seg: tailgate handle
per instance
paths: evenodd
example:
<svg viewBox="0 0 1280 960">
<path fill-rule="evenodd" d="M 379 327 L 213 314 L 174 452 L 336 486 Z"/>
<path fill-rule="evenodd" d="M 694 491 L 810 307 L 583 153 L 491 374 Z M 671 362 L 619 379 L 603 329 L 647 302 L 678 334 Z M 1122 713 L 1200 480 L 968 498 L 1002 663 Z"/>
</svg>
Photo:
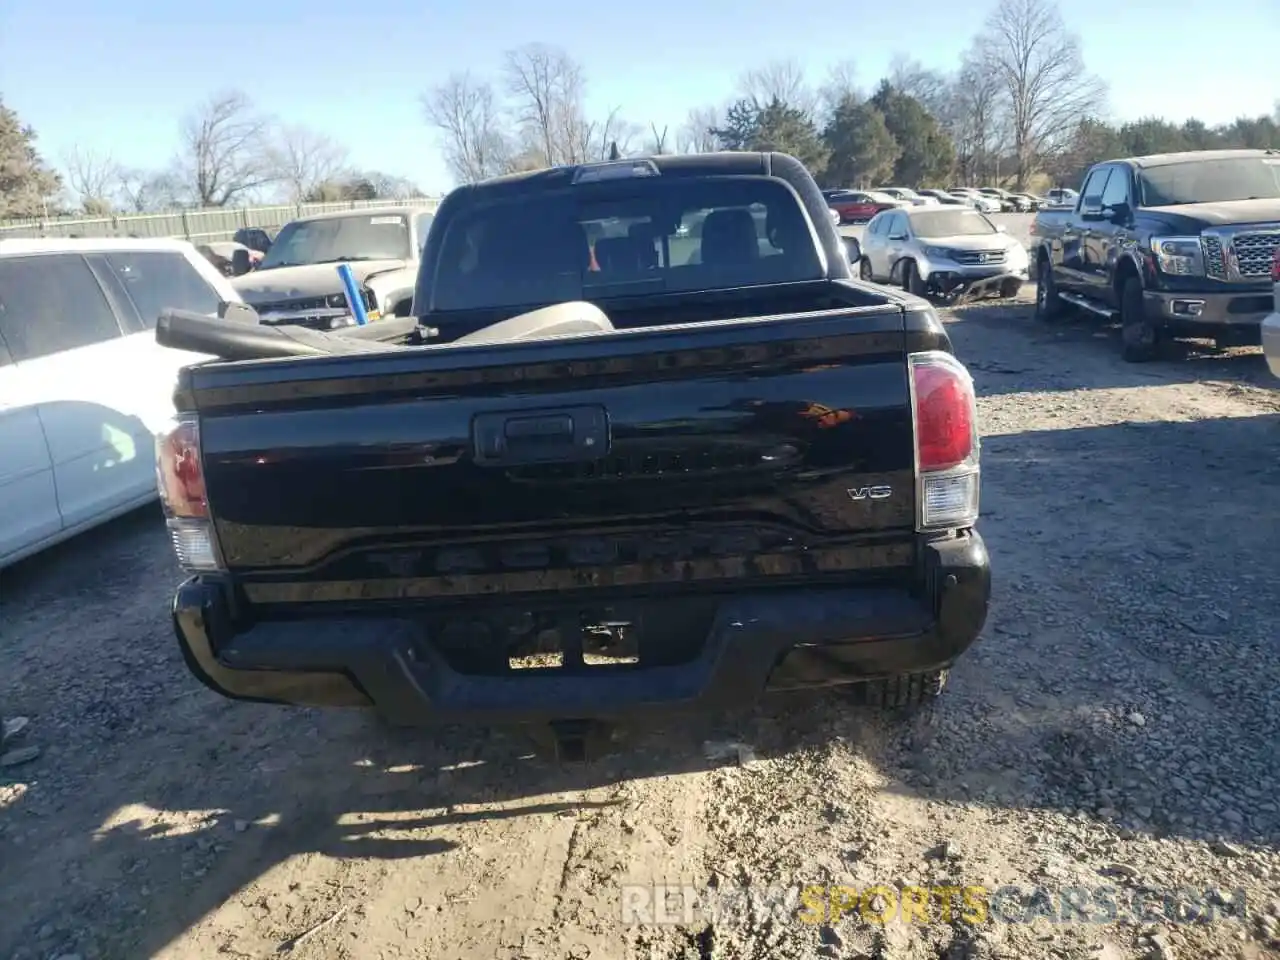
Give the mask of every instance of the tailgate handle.
<svg viewBox="0 0 1280 960">
<path fill-rule="evenodd" d="M 489 413 L 477 415 L 473 420 L 472 431 L 474 459 L 477 464 L 499 466 L 553 462 L 572 462 L 598 459 L 607 455 L 610 445 L 610 430 L 608 417 L 604 407 L 585 406 L 509 413 Z"/>
<path fill-rule="evenodd" d="M 508 440 L 559 440 L 572 439 L 574 431 L 574 420 L 568 415 L 558 415 L 559 416 L 524 417 L 509 419 L 505 425 L 505 435 Z"/>
</svg>

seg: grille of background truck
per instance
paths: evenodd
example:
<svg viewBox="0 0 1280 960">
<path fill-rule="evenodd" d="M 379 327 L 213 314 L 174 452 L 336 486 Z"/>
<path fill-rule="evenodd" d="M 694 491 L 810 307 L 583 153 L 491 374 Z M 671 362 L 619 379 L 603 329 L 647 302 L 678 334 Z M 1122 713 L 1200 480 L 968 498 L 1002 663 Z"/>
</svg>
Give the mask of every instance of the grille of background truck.
<svg viewBox="0 0 1280 960">
<path fill-rule="evenodd" d="M 1242 278 L 1264 280 L 1270 277 L 1273 254 L 1280 242 L 1280 230 L 1240 234 L 1234 239 L 1233 247 L 1239 266 L 1239 272 Z"/>
<path fill-rule="evenodd" d="M 1280 246 L 1280 229 L 1236 234 L 1230 244 L 1238 269 L 1238 279 L 1245 281 L 1269 279 L 1274 251 Z M 1202 240 L 1206 275 L 1211 278 L 1224 281 L 1230 279 L 1227 267 L 1227 260 L 1222 239 L 1215 236 L 1204 236 Z"/>
<path fill-rule="evenodd" d="M 1202 240 L 1204 255 L 1206 275 L 1211 278 L 1222 280 L 1226 280 L 1226 271 L 1225 260 L 1222 242 L 1217 236 L 1204 236 Z"/>
</svg>

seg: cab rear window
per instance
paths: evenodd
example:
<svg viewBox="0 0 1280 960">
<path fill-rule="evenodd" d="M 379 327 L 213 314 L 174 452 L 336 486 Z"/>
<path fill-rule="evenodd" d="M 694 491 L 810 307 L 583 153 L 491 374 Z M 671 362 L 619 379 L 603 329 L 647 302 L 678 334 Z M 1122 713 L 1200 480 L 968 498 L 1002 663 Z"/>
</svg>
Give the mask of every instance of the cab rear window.
<svg viewBox="0 0 1280 960">
<path fill-rule="evenodd" d="M 445 231 L 435 272 L 433 309 L 439 311 L 535 305 L 581 299 L 596 301 L 657 292 L 686 292 L 819 279 L 825 273 L 816 237 L 797 197 L 783 182 L 767 177 L 648 179 L 586 184 L 481 204 L 453 216 Z"/>
</svg>

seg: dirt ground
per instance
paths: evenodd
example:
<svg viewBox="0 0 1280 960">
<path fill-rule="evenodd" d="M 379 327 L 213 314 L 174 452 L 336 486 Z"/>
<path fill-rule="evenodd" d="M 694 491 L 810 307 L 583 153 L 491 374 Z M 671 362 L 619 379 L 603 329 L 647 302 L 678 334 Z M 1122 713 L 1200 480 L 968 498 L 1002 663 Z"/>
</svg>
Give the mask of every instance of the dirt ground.
<svg viewBox="0 0 1280 960">
<path fill-rule="evenodd" d="M 958 349 L 982 393 L 984 531 L 994 561 L 995 595 L 988 627 L 934 708 L 907 720 L 885 719 L 836 695 L 764 702 L 753 714 L 638 732 L 610 759 L 570 768 L 532 757 L 526 739 L 506 731 L 387 732 L 362 715 L 226 703 L 189 677 L 172 639 L 166 608 L 178 575 L 155 510 L 145 510 L 0 574 L 0 708 L 32 720 L 9 747 L 39 746 L 37 759 L 0 770 L 0 958 L 168 958 L 625 958 L 1158 958 L 1260 957 L 1280 954 L 1280 571 L 1274 550 L 1280 528 L 1280 400 L 1257 350 L 1193 351 L 1140 367 L 1121 363 L 1114 335 L 1082 320 L 1053 330 L 1036 325 L 1028 304 L 969 307 L 946 315 Z M 898 902 L 903 886 L 934 891 L 926 922 L 864 918 Z M 970 894 L 988 908 L 942 911 L 941 886 L 1004 888 L 1027 896 Z M 656 884 L 699 891 L 696 906 L 654 898 Z M 1063 917 L 1064 892 L 1074 889 L 1095 907 Z M 786 909 L 802 886 L 812 911 Z"/>
</svg>

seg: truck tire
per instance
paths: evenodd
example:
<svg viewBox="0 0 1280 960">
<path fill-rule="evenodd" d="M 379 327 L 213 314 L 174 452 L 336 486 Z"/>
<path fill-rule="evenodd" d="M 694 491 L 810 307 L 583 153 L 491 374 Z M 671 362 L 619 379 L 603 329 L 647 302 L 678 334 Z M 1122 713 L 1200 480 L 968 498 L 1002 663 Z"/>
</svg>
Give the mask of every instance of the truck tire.
<svg viewBox="0 0 1280 960">
<path fill-rule="evenodd" d="M 1162 337 L 1162 330 L 1154 324 L 1146 314 L 1141 281 L 1136 276 L 1125 279 L 1121 292 L 1120 307 L 1122 357 L 1126 362 L 1135 363 L 1149 362 L 1157 357 Z"/>
<path fill-rule="evenodd" d="M 944 669 L 924 673 L 906 674 L 861 684 L 856 688 L 858 700 L 862 703 L 888 711 L 894 711 L 916 707 L 936 699 L 945 688 L 949 672 Z"/>
<path fill-rule="evenodd" d="M 868 282 L 874 282 L 871 266 L 869 261 L 866 257 L 862 257 L 859 262 L 859 276 L 861 280 Z"/>
<path fill-rule="evenodd" d="M 923 297 L 927 296 L 927 289 L 924 281 L 920 278 L 917 267 L 913 260 L 906 260 L 902 269 L 902 285 L 904 290 L 916 296 Z"/>
<path fill-rule="evenodd" d="M 1061 319 L 1067 312 L 1069 305 L 1059 296 L 1053 276 L 1052 265 L 1047 257 L 1040 261 L 1037 273 L 1037 286 L 1035 306 L 1035 318 L 1039 321 L 1049 323 Z"/>
</svg>

